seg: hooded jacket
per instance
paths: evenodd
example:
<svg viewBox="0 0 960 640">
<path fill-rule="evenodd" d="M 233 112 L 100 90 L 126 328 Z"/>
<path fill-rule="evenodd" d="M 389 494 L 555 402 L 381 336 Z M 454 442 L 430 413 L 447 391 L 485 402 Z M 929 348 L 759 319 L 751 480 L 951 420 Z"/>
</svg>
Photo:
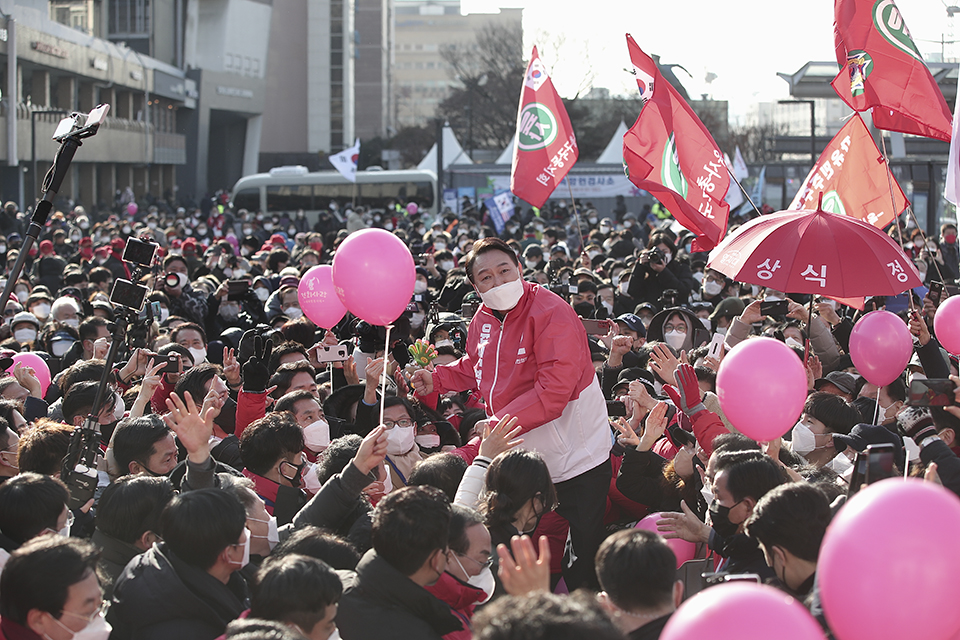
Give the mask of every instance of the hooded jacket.
<svg viewBox="0 0 960 640">
<path fill-rule="evenodd" d="M 466 355 L 454 363 L 436 367 L 433 375 L 434 387 L 442 392 L 478 388 L 485 401 L 487 414 L 491 416 L 512 415 L 523 429 L 524 446 L 541 454 L 555 483 L 571 479 L 607 461 L 611 445 L 611 433 L 607 421 L 606 404 L 593 367 L 585 331 L 573 308 L 557 295 L 539 285 L 523 281 L 523 294 L 514 308 L 502 314 L 502 321 L 484 303 L 472 319 L 468 335 Z"/>
<path fill-rule="evenodd" d="M 462 581 L 451 574 L 444 572 L 435 584 L 424 588 L 429 592 L 450 606 L 453 612 L 461 621 L 463 629 L 449 633 L 444 636 L 444 640 L 470 640 L 472 636 L 470 624 L 476 605 L 486 600 L 486 594 L 480 589 Z"/>
</svg>

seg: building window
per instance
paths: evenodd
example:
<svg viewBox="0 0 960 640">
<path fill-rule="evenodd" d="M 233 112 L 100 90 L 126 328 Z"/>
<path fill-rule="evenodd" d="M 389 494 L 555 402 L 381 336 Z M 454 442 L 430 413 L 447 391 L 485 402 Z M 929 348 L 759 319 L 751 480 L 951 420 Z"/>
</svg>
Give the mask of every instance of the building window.
<svg viewBox="0 0 960 640">
<path fill-rule="evenodd" d="M 343 65 L 346 52 L 343 30 L 344 0 L 331 0 L 330 7 L 330 31 L 331 41 L 330 64 L 331 91 L 330 106 L 330 123 L 331 133 L 330 146 L 332 150 L 339 150 L 343 148 L 344 136 Z"/>
<path fill-rule="evenodd" d="M 135 34 L 149 35 L 151 27 L 151 13 L 150 0 L 109 0 L 109 15 L 108 22 L 110 35 Z"/>
</svg>

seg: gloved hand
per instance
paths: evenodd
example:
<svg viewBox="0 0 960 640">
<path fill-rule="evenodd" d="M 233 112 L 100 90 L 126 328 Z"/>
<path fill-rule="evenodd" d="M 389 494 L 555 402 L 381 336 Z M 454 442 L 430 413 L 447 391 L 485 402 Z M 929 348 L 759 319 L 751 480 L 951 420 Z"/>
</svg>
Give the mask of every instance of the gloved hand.
<svg viewBox="0 0 960 640">
<path fill-rule="evenodd" d="M 702 401 L 701 390 L 693 367 L 688 364 L 680 364 L 674 373 L 679 388 L 675 389 L 668 385 L 663 386 L 665 391 L 685 415 L 691 417 L 706 409 Z"/>
<path fill-rule="evenodd" d="M 248 393 L 264 393 L 270 378 L 270 374 L 267 366 L 273 349 L 272 342 L 260 335 L 256 335 L 254 339 L 254 346 L 252 354 L 242 367 L 242 390 Z"/>
<path fill-rule="evenodd" d="M 937 435 L 937 430 L 934 424 L 930 411 L 922 407 L 907 407 L 897 416 L 897 420 L 901 429 L 909 437 L 919 446 L 926 438 Z"/>
</svg>

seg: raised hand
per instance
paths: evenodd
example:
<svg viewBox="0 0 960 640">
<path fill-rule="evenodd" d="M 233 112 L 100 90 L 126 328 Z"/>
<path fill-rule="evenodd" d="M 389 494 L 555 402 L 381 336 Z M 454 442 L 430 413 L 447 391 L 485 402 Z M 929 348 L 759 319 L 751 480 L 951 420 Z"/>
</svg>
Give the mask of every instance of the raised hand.
<svg viewBox="0 0 960 640">
<path fill-rule="evenodd" d="M 236 357 L 234 349 L 225 346 L 223 350 L 222 365 L 224 376 L 228 384 L 232 387 L 238 386 L 242 381 L 240 365 Z"/>
<path fill-rule="evenodd" d="M 495 458 L 500 454 L 517 446 L 523 442 L 523 438 L 516 438 L 522 431 L 522 427 L 517 425 L 518 419 L 506 414 L 497 424 L 491 427 L 492 420 L 485 421 L 482 434 L 482 439 L 479 449 L 478 455 L 491 459 Z"/>
<path fill-rule="evenodd" d="M 415 393 L 421 396 L 425 396 L 431 394 L 434 388 L 432 372 L 425 369 L 421 369 L 413 373 L 411 380 L 411 385 Z"/>
<path fill-rule="evenodd" d="M 550 552 L 547 536 L 541 536 L 539 542 L 539 558 L 529 535 L 515 536 L 511 539 L 512 554 L 503 543 L 497 546 L 497 551 L 500 561 L 498 575 L 507 593 L 514 596 L 520 596 L 538 592 L 548 592 L 550 587 Z"/>
<path fill-rule="evenodd" d="M 658 344 L 650 354 L 650 360 L 651 366 L 665 383 L 676 385 L 674 372 L 680 363 L 680 359 L 676 358 L 665 344 Z"/>
<path fill-rule="evenodd" d="M 169 412 L 163 416 L 163 420 L 174 432 L 187 451 L 189 459 L 196 464 L 203 464 L 209 457 L 209 444 L 213 431 L 213 420 L 220 412 L 212 407 L 206 407 L 202 410 L 198 409 L 190 393 L 185 391 L 183 401 L 177 394 L 172 394 L 165 400 Z"/>
<path fill-rule="evenodd" d="M 269 381 L 270 374 L 267 366 L 273 349 L 272 342 L 257 334 L 253 340 L 253 352 L 242 367 L 242 374 L 243 390 L 249 393 L 263 393 Z"/>
<path fill-rule="evenodd" d="M 27 390 L 30 396 L 37 398 L 42 398 L 42 386 L 33 368 L 18 362 L 14 367 L 13 373 L 17 382 Z"/>
<path fill-rule="evenodd" d="M 667 420 L 666 416 L 668 407 L 667 403 L 662 401 L 657 403 L 647 416 L 644 425 L 643 432 L 639 440 L 637 448 L 642 451 L 649 451 L 653 446 L 663 435 L 667 426 Z"/>
<path fill-rule="evenodd" d="M 367 474 L 380 464 L 384 460 L 387 453 L 387 430 L 381 425 L 372 430 L 363 440 L 356 454 L 353 459 L 353 463 L 362 473 Z"/>
<path fill-rule="evenodd" d="M 640 438 L 626 420 L 622 417 L 613 422 L 611 419 L 611 424 L 616 428 L 620 435 L 618 435 L 618 442 L 625 446 L 633 446 L 635 447 L 640 444 Z"/>
<path fill-rule="evenodd" d="M 681 501 L 682 513 L 674 512 L 661 512 L 661 519 L 657 521 L 658 532 L 666 539 L 678 538 L 691 542 L 708 542 L 711 528 L 701 521 L 687 505 L 685 501 Z"/>
</svg>

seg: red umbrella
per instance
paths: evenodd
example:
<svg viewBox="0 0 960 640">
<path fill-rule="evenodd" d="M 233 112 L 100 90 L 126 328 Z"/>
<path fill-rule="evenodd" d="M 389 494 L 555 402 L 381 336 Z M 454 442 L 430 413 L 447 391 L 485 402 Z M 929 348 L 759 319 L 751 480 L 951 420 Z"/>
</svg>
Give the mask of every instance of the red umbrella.
<svg viewBox="0 0 960 640">
<path fill-rule="evenodd" d="M 893 296 L 922 284 L 914 264 L 907 258 L 898 244 L 880 230 L 855 218 L 818 210 L 780 212 L 755 219 L 734 231 L 711 251 L 707 266 L 737 281 L 768 287 L 778 291 L 849 298 L 876 296 Z"/>
</svg>

